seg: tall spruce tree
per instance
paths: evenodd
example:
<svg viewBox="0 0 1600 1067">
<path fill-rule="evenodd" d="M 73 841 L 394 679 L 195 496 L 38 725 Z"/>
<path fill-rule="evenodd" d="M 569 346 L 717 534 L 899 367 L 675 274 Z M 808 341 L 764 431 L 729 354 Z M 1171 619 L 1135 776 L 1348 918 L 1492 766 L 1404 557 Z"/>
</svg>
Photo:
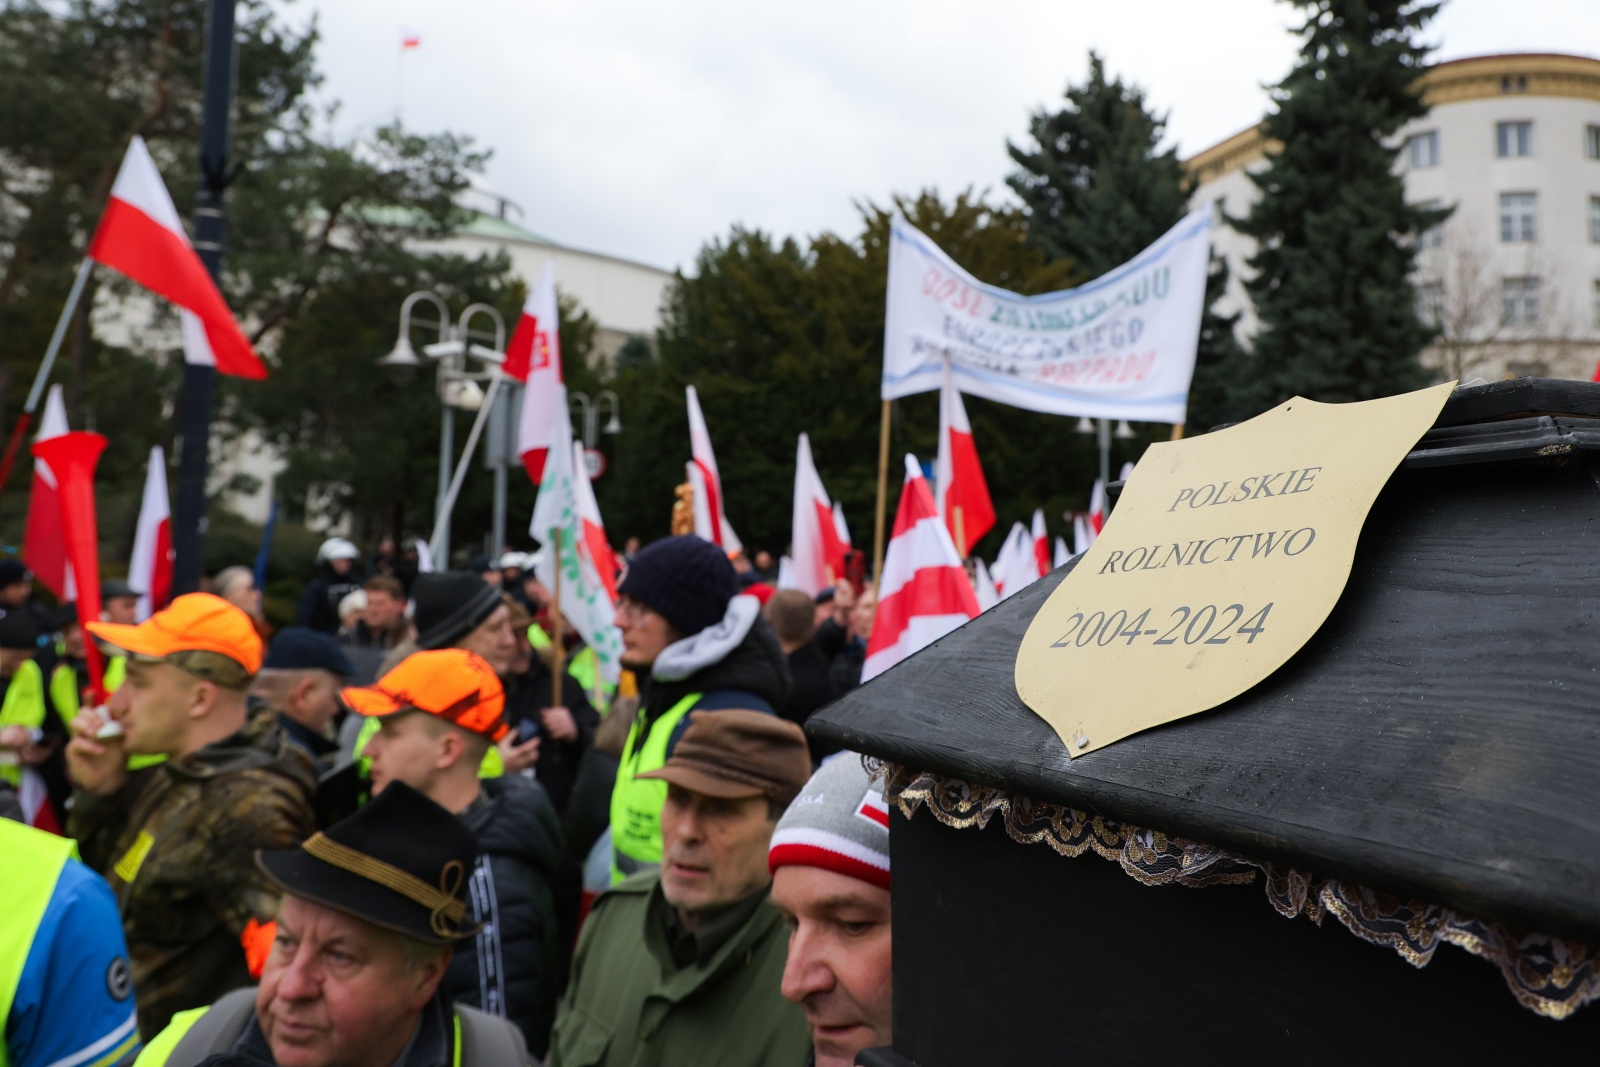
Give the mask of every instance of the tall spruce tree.
<svg viewBox="0 0 1600 1067">
<path fill-rule="evenodd" d="M 1025 205 L 1030 241 L 1053 261 L 1077 264 L 1079 280 L 1096 277 L 1129 260 L 1177 223 L 1186 213 L 1192 186 L 1173 147 L 1162 149 L 1166 118 L 1151 111 L 1141 88 L 1107 76 L 1103 58 L 1091 50 L 1086 83 L 1065 89 L 1062 109 L 1035 113 L 1028 124 L 1033 146 L 1008 145 L 1008 152 L 1020 169 L 1006 180 Z M 1239 315 L 1219 315 L 1213 308 L 1227 286 L 1227 263 L 1215 256 L 1208 282 L 1189 408 L 1189 421 L 1201 428 L 1251 415 L 1234 386 L 1242 353 L 1234 331 Z"/>
<path fill-rule="evenodd" d="M 1262 194 L 1245 218 L 1232 224 L 1258 244 L 1246 285 L 1261 323 L 1245 373 L 1259 410 L 1298 393 L 1325 402 L 1359 401 L 1422 387 L 1431 379 L 1417 357 L 1433 332 L 1418 316 L 1411 279 L 1415 256 L 1412 237 L 1444 220 L 1449 211 L 1409 206 L 1396 168 L 1393 136 L 1404 123 L 1427 113 L 1416 87 L 1430 50 L 1417 36 L 1441 5 L 1413 0 L 1290 0 L 1306 13 L 1299 62 L 1272 94 L 1275 106 L 1263 129 L 1273 146 L 1265 169 L 1250 176 Z"/>
<path fill-rule="evenodd" d="M 1005 180 L 1026 206 L 1030 240 L 1052 260 L 1071 259 L 1086 278 L 1096 277 L 1127 261 L 1179 221 L 1187 210 L 1188 187 L 1174 147 L 1161 149 L 1166 120 L 1149 109 L 1142 89 L 1107 76 L 1103 58 L 1091 50 L 1086 84 L 1066 88 L 1064 108 L 1034 113 L 1029 123 L 1032 147 L 1006 146 L 1019 169 Z"/>
</svg>

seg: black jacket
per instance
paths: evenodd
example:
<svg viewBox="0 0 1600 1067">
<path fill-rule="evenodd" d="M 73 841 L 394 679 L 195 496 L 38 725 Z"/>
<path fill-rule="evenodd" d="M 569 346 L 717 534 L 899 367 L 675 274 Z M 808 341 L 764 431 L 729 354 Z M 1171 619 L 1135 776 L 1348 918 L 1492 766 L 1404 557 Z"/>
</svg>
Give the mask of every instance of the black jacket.
<svg viewBox="0 0 1600 1067">
<path fill-rule="evenodd" d="M 541 1058 L 546 1050 L 558 1000 L 565 984 L 567 961 L 565 950 L 576 915 L 576 884 L 554 809 L 543 789 L 536 783 L 515 775 L 481 781 L 482 795 L 459 816 L 478 838 L 479 856 L 467 886 L 471 921 L 482 924 L 477 936 L 457 944 L 442 987 L 449 999 L 509 1018 L 523 1031 L 530 1049 Z"/>
<path fill-rule="evenodd" d="M 339 632 L 338 604 L 348 594 L 362 588 L 362 581 L 353 568 L 347 575 L 337 574 L 329 563 L 323 563 L 316 577 L 306 587 L 299 602 L 296 619 L 296 625 L 309 627 L 333 635 Z"/>
<path fill-rule="evenodd" d="M 812 714 L 838 697 L 843 691 L 832 676 L 830 661 L 816 643 L 808 642 L 787 655 L 787 662 L 794 683 L 791 692 L 779 710 L 781 716 L 803 727 Z M 808 737 L 814 764 L 837 750 L 834 746 L 826 745 Z"/>
<path fill-rule="evenodd" d="M 579 737 L 573 742 L 557 742 L 547 734 L 543 734 L 535 772 L 558 811 L 565 811 L 583 755 L 592 745 L 599 717 L 579 682 L 568 672 L 564 678 L 562 700 L 573 716 Z M 552 706 L 552 671 L 535 655 L 529 670 L 511 679 L 506 685 L 505 702 L 505 720 L 514 730 L 526 719 L 538 720 L 540 709 Z"/>
</svg>

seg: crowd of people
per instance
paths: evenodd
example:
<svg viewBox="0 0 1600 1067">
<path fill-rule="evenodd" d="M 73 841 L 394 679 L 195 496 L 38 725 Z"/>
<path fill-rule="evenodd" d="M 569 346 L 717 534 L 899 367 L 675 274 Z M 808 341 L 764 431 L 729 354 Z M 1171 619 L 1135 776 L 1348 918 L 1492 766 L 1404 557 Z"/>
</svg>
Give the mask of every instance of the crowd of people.
<svg viewBox="0 0 1600 1067">
<path fill-rule="evenodd" d="M 804 721 L 858 682 L 875 607 L 870 587 L 843 580 L 819 597 L 773 589 L 770 555 L 731 559 L 707 541 L 681 534 L 620 553 L 615 617 L 624 672 L 613 680 L 559 618 L 530 554 L 474 558 L 463 571 L 431 572 L 387 540 L 369 557 L 343 537 L 322 544 L 292 626 L 270 627 L 252 571 L 234 566 L 138 622 L 140 590 L 104 583 L 102 618 L 79 629 L 74 605 L 40 607 L 21 564 L 0 560 L 0 812 L 0 846 L 9 874 L 0 884 L 0 1010 L 6 1021 L 1 1061 L 16 1067 L 241 1065 L 245 1067 L 443 1067 L 454 1064 L 851 1065 L 861 1050 L 890 1044 L 889 812 L 861 757 L 807 739 Z"/>
</svg>

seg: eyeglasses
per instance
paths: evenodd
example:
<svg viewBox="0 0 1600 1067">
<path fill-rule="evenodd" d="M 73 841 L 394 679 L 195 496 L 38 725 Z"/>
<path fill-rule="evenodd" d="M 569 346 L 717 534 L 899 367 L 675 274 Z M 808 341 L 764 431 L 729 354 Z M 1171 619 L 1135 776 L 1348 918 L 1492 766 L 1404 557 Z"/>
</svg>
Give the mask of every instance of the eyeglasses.
<svg viewBox="0 0 1600 1067">
<path fill-rule="evenodd" d="M 617 611 L 631 626 L 642 622 L 647 615 L 655 614 L 647 605 L 623 596 L 618 600 Z"/>
</svg>

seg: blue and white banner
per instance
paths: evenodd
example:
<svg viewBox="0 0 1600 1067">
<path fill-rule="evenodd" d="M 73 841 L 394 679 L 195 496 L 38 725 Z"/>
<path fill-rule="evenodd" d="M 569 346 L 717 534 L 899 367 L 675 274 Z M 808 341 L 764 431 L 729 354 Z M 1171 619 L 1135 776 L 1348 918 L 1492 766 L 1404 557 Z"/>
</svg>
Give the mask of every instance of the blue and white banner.
<svg viewBox="0 0 1600 1067">
<path fill-rule="evenodd" d="M 885 360 L 881 395 L 885 401 L 939 388 L 944 360 L 949 359 L 956 387 L 963 392 L 1021 408 L 1054 414 L 1182 423 L 1196 355 L 1209 260 L 1211 209 L 1194 211 L 1131 261 L 1076 289 L 1028 297 L 983 284 L 959 267 L 922 233 L 898 217 L 892 223 L 885 330 Z"/>
</svg>

